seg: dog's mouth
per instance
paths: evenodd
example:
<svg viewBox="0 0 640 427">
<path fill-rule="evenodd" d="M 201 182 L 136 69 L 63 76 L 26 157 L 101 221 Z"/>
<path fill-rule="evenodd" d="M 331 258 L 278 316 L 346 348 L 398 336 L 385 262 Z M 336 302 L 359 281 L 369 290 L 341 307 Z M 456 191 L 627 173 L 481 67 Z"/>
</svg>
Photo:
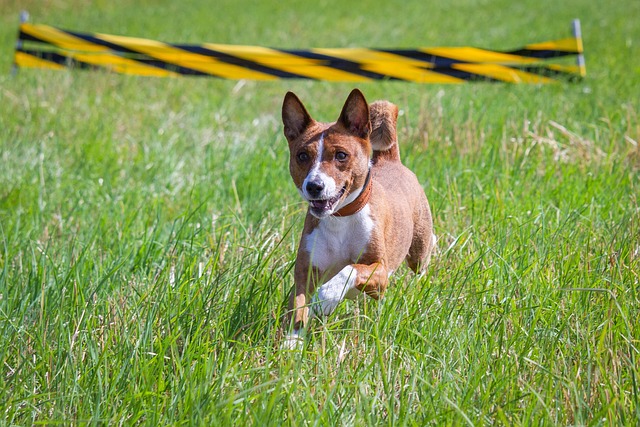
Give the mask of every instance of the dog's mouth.
<svg viewBox="0 0 640 427">
<path fill-rule="evenodd" d="M 346 192 L 346 186 L 343 186 L 341 190 L 334 196 L 328 199 L 317 199 L 309 201 L 310 211 L 314 216 L 318 217 L 322 217 L 330 215 L 335 209 L 338 203 Z"/>
</svg>

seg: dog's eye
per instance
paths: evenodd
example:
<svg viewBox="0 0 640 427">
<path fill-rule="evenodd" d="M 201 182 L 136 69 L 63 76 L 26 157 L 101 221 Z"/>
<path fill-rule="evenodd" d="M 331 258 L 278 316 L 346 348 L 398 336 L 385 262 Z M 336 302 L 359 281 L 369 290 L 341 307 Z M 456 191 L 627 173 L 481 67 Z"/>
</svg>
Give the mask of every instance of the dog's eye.
<svg viewBox="0 0 640 427">
<path fill-rule="evenodd" d="M 341 161 L 342 161 L 346 160 L 348 156 L 347 153 L 340 151 L 335 154 L 335 156 L 336 160 Z"/>
<path fill-rule="evenodd" d="M 305 162 L 309 160 L 310 158 L 309 154 L 305 152 L 301 152 L 297 154 L 297 157 L 300 162 Z"/>
</svg>

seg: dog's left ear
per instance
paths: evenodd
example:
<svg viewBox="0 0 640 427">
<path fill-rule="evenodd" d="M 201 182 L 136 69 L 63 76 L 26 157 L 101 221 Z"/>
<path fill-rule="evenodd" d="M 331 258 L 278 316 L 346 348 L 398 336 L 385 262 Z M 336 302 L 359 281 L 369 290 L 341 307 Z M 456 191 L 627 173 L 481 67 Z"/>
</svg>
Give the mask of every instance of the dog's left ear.
<svg viewBox="0 0 640 427">
<path fill-rule="evenodd" d="M 369 114 L 369 106 L 362 92 L 358 89 L 354 89 L 348 97 L 344 105 L 338 121 L 342 123 L 347 130 L 360 138 L 367 139 L 371 132 L 371 126 Z"/>
</svg>

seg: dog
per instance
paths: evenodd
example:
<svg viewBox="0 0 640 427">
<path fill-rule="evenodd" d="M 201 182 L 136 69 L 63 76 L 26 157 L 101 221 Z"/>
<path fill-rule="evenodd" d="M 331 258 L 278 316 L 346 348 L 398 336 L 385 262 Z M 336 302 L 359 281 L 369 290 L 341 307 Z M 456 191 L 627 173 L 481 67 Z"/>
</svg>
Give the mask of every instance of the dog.
<svg viewBox="0 0 640 427">
<path fill-rule="evenodd" d="M 336 122 L 324 123 L 315 121 L 295 94 L 289 91 L 284 98 L 282 109 L 284 132 L 290 149 L 289 168 L 291 177 L 301 196 L 309 204 L 295 262 L 294 276 L 295 286 L 290 296 L 289 307 L 284 323 L 287 330 L 282 346 L 286 348 L 297 348 L 304 342 L 301 333 L 310 317 L 329 316 L 345 298 L 355 298 L 362 292 L 375 299 L 383 297 L 390 275 L 405 261 L 416 274 L 422 273 L 429 262 L 435 243 L 431 210 L 425 193 L 414 173 L 401 163 L 396 131 L 398 107 L 387 101 L 377 101 L 369 105 L 361 91 L 355 88 L 348 97 Z"/>
</svg>

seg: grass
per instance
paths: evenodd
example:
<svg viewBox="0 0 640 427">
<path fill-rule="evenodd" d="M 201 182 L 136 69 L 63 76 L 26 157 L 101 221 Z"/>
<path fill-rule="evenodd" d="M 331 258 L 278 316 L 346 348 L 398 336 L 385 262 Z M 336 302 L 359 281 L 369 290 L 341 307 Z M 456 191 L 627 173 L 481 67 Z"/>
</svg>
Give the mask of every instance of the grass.
<svg viewBox="0 0 640 427">
<path fill-rule="evenodd" d="M 274 5 L 241 1 L 175 3 L 165 1 L 121 2 L 15 2 L 3 2 L 0 71 L 0 414 L 4 425 L 56 424 L 453 425 L 637 425 L 640 420 L 639 360 L 640 184 L 640 109 L 637 92 L 640 82 L 638 3 L 622 1 L 604 8 L 593 2 L 479 2 L 467 0 L 438 4 L 323 1 L 313 6 L 285 1 Z M 404 160 L 421 178 L 433 209 L 440 247 L 425 278 L 415 278 L 404 268 L 397 272 L 385 300 L 347 302 L 326 322 L 312 324 L 303 352 L 279 351 L 276 334 L 292 282 L 292 267 L 305 209 L 287 175 L 287 150 L 278 116 L 284 92 L 294 89 L 319 119 L 334 120 L 352 85 L 302 81 L 242 82 L 192 78 L 176 79 L 137 78 L 100 73 L 23 70 L 13 78 L 9 74 L 19 8 L 29 8 L 33 21 L 66 28 L 197 43 L 207 41 L 284 47 L 470 45 L 507 49 L 568 35 L 571 18 L 581 18 L 586 47 L 588 75 L 584 82 L 542 86 L 491 85 L 431 86 L 383 82 L 359 85 L 369 99 L 389 98 L 403 109 L 399 128 Z"/>
</svg>

